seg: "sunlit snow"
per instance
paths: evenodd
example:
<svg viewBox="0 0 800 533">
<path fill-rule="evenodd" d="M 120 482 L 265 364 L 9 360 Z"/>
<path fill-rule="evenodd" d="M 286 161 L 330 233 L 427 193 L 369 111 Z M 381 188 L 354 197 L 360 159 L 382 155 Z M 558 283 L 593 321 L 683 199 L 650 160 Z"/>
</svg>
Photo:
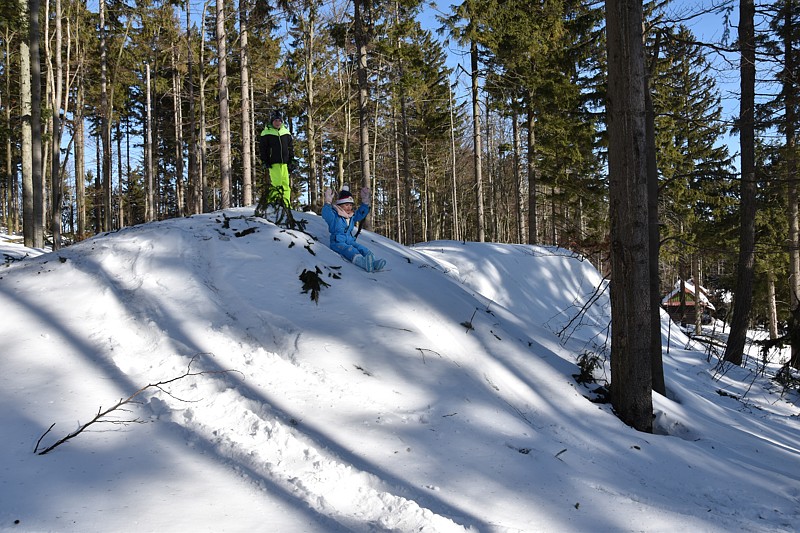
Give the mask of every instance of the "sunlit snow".
<svg viewBox="0 0 800 533">
<path fill-rule="evenodd" d="M 776 358 L 763 375 L 755 346 L 747 368 L 723 366 L 664 318 L 665 370 L 669 398 L 654 395 L 656 434 L 643 434 L 623 425 L 593 391 L 598 385 L 576 383 L 578 355 L 592 353 L 607 357 L 610 309 L 604 281 L 590 263 L 566 250 L 546 247 L 442 241 L 407 247 L 365 230 L 359 240 L 388 262 L 387 271 L 367 274 L 326 248 L 327 229 L 318 215 L 302 213 L 308 232 L 282 229 L 243 208 L 126 228 L 50 253 L 3 242 L 4 266 L 0 266 L 0 454 L 0 531 L 361 532 L 794 531 L 800 522 L 800 401 L 769 379 L 780 364 Z M 144 388 L 132 402 L 43 456 L 35 454 L 108 408 Z M 314 301 L 298 276 L 318 268 L 325 283 Z"/>
</svg>

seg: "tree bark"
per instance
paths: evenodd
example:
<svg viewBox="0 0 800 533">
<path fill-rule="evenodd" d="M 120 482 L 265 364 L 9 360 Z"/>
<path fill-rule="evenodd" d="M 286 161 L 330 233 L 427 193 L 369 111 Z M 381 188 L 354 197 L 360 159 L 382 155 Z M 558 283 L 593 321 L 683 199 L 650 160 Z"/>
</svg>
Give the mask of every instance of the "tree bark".
<svg viewBox="0 0 800 533">
<path fill-rule="evenodd" d="M 739 40 L 741 51 L 741 104 L 739 123 L 741 150 L 741 188 L 740 211 L 741 223 L 737 278 L 734 300 L 734 310 L 730 333 L 725 351 L 724 360 L 737 365 L 742 364 L 750 311 L 752 306 L 752 296 L 755 256 L 754 252 L 755 240 L 756 195 L 754 109 L 755 95 L 755 61 L 754 0 L 741 0 L 740 5 Z"/>
<path fill-rule="evenodd" d="M 153 162 L 153 148 L 152 131 L 153 127 L 151 95 L 151 86 L 150 65 L 148 61 L 146 65 L 146 84 L 145 88 L 146 94 L 146 111 L 145 115 L 146 125 L 145 151 L 146 157 L 145 169 L 146 177 L 146 200 L 145 202 L 146 208 L 145 221 L 151 221 L 155 219 L 155 198 L 154 183 L 155 185 Z"/>
<path fill-rule="evenodd" d="M 538 169 L 536 161 L 536 154 L 535 121 L 531 102 L 528 102 L 527 121 L 527 139 L 528 153 L 526 165 L 527 165 L 528 187 L 528 244 L 537 244 L 538 240 L 537 217 L 537 175 Z"/>
<path fill-rule="evenodd" d="M 473 150 L 474 170 L 477 217 L 477 238 L 478 242 L 485 242 L 485 211 L 483 198 L 482 171 L 482 146 L 480 122 L 479 96 L 478 75 L 478 50 L 476 40 L 472 40 L 470 44 L 471 74 L 471 90 L 473 125 Z"/>
<path fill-rule="evenodd" d="M 789 73 L 783 81 L 782 88 L 786 96 L 785 109 L 785 136 L 787 160 L 787 215 L 789 227 L 789 309 L 800 311 L 800 214 L 798 208 L 798 201 L 796 145 L 796 108 L 798 104 L 798 90 L 794 73 L 796 68 L 795 61 L 794 38 L 795 26 L 793 18 L 796 7 L 794 0 L 786 0 L 784 7 L 784 72 Z M 800 344 L 792 341 L 791 348 L 790 365 L 795 368 L 800 368 Z M 788 327 L 800 329 L 800 324 L 796 323 L 793 318 L 798 313 L 792 312 Z M 798 339 L 800 335 L 790 335 L 790 339 Z"/>
<path fill-rule="evenodd" d="M 660 34 L 656 38 L 655 48 L 645 80 L 646 131 L 647 163 L 648 217 L 649 249 L 649 263 L 650 283 L 649 290 L 651 301 L 651 337 L 650 341 L 651 359 L 652 387 L 654 391 L 666 397 L 666 387 L 663 369 L 661 329 L 661 301 L 659 273 L 660 239 L 658 212 L 658 172 L 656 156 L 655 127 L 655 113 L 650 90 L 649 80 L 655 70 L 655 65 L 659 54 Z"/>
<path fill-rule="evenodd" d="M 527 242 L 525 237 L 524 210 L 524 189 L 521 174 L 520 156 L 521 152 L 521 136 L 519 124 L 519 115 L 515 108 L 512 114 L 513 159 L 513 168 L 515 188 L 517 192 L 515 200 L 517 216 L 517 238 L 516 242 L 521 243 Z"/>
<path fill-rule="evenodd" d="M 113 102 L 108 96 L 108 72 L 107 49 L 105 26 L 105 0 L 100 0 L 99 4 L 100 10 L 101 58 L 101 111 L 102 115 L 101 126 L 102 156 L 102 229 L 109 232 L 112 228 L 112 212 L 111 167 L 111 126 Z"/>
<path fill-rule="evenodd" d="M 647 160 L 645 105 L 645 72 L 642 27 L 643 17 L 641 0 L 606 0 L 608 63 L 608 89 L 607 112 L 608 117 L 612 280 L 611 285 L 612 322 L 611 387 L 611 401 L 619 418 L 639 431 L 652 432 L 651 302 L 650 293 Z"/>
<path fill-rule="evenodd" d="M 79 51 L 80 56 L 78 70 L 74 120 L 75 122 L 75 173 L 77 224 L 77 239 L 84 239 L 87 230 L 86 225 L 85 170 L 85 159 L 84 155 L 85 151 L 83 115 L 84 103 L 84 85 L 83 76 L 84 62 L 83 50 Z"/>
<path fill-rule="evenodd" d="M 198 167 L 198 151 L 195 104 L 194 87 L 194 70 L 190 18 L 190 0 L 186 0 L 186 29 L 187 51 L 187 75 L 186 79 L 189 120 L 188 175 L 188 213 L 195 214 L 202 212 L 202 186 L 200 182 Z M 204 8 L 203 15 L 206 13 Z"/>
<path fill-rule="evenodd" d="M 369 99 L 367 67 L 367 36 L 364 26 L 363 13 L 362 9 L 364 0 L 354 0 L 355 38 L 358 56 L 357 77 L 359 89 L 358 108 L 360 139 L 360 155 L 361 161 L 362 187 L 369 187 L 371 183 L 369 133 L 368 113 L 367 108 Z M 365 221 L 365 227 L 372 227 L 373 210 Z"/>
<path fill-rule="evenodd" d="M 198 74 L 199 94 L 199 109 L 197 139 L 197 152 L 198 156 L 197 160 L 202 208 L 202 212 L 208 212 L 212 210 L 214 206 L 212 196 L 209 190 L 206 172 L 207 166 L 207 143 L 206 106 L 205 91 L 207 80 L 202 67 L 205 63 L 205 32 L 201 29 L 200 33 L 201 37 Z M 205 20 L 207 3 L 204 3 L 203 14 L 201 20 Z"/>
<path fill-rule="evenodd" d="M 243 205 L 248 206 L 254 204 L 253 195 L 252 148 L 253 141 L 252 136 L 250 90 L 250 72 L 248 42 L 248 21 L 249 2 L 245 0 L 239 0 L 240 45 L 241 102 L 242 136 Z"/>
<path fill-rule="evenodd" d="M 31 141 L 31 164 L 33 211 L 32 222 L 33 233 L 31 246 L 38 248 L 44 248 L 44 223 L 45 219 L 44 188 L 42 157 L 41 99 L 41 74 L 40 53 L 39 0 L 29 0 L 29 25 L 30 79 L 31 94 L 30 103 Z"/>
<path fill-rule="evenodd" d="M 32 97 L 31 90 L 30 36 L 20 39 L 20 104 L 21 126 L 21 157 L 23 206 L 22 213 L 24 246 L 32 247 L 34 243 L 34 215 L 33 192 L 33 177 L 32 116 L 31 101 Z M 25 13 L 29 8 L 26 0 L 20 0 L 21 8 Z"/>
<path fill-rule="evenodd" d="M 219 104 L 220 138 L 219 148 L 220 156 L 220 177 L 221 199 L 220 207 L 225 210 L 232 206 L 231 198 L 231 156 L 230 121 L 226 55 L 227 51 L 224 6 L 224 0 L 216 0 L 216 38 L 218 53 Z"/>
<path fill-rule="evenodd" d="M 175 164 L 176 174 L 175 178 L 176 188 L 176 209 L 179 216 L 185 216 L 186 213 L 184 191 L 184 167 L 183 150 L 184 146 L 183 137 L 182 96 L 178 70 L 177 43 L 172 43 L 172 71 L 173 105 L 173 119 L 175 135 L 175 155 L 176 159 Z"/>
<path fill-rule="evenodd" d="M 452 229 L 452 238 L 455 240 L 460 240 L 459 221 L 458 193 L 457 178 L 457 164 L 454 117 L 454 106 L 452 90 L 452 86 L 448 84 L 449 111 L 450 123 L 450 133 L 452 168 Z"/>
<path fill-rule="evenodd" d="M 10 135 L 6 135 L 5 149 L 6 153 L 5 168 L 5 173 L 7 186 L 6 207 L 6 227 L 9 234 L 16 234 L 19 230 L 18 201 L 18 191 L 17 174 L 13 164 L 14 154 L 12 147 L 12 139 Z M 10 103 L 4 106 L 4 112 L 5 126 L 7 131 L 11 131 L 12 121 L 12 107 Z M 11 46 L 10 29 L 6 27 L 5 44 L 5 56 L 10 62 L 11 54 Z M 12 76 L 6 74 L 5 79 L 5 93 L 10 101 Z"/>
<path fill-rule="evenodd" d="M 769 271 L 767 274 L 767 297 L 768 319 L 768 326 L 769 336 L 772 341 L 778 338 L 778 322 L 776 298 L 776 289 L 775 276 L 773 272 Z"/>
<path fill-rule="evenodd" d="M 61 246 L 61 226 L 63 195 L 63 188 L 60 157 L 60 149 L 62 133 L 61 112 L 61 103 L 63 86 L 62 67 L 62 19 L 61 0 L 55 0 L 55 38 L 53 60 L 54 60 L 50 103 L 52 110 L 51 170 L 51 194 L 52 198 L 51 215 L 51 231 L 53 235 L 53 249 L 58 250 Z"/>
</svg>

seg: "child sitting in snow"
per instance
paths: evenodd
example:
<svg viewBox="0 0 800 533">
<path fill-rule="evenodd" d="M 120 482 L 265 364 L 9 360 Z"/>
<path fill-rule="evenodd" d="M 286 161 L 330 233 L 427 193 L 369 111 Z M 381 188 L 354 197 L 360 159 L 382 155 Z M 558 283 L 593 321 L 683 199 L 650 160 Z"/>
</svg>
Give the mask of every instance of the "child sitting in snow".
<svg viewBox="0 0 800 533">
<path fill-rule="evenodd" d="M 334 203 L 335 192 L 331 188 L 327 188 L 324 194 L 325 203 L 322 209 L 322 216 L 329 226 L 330 236 L 330 248 L 361 268 L 369 272 L 380 270 L 385 266 L 386 261 L 382 259 L 375 259 L 371 251 L 364 246 L 356 242 L 355 231 L 356 223 L 366 218 L 370 209 L 369 203 L 370 193 L 369 188 L 365 187 L 361 190 L 361 204 L 356 210 L 354 200 L 348 186 L 345 185 Z"/>
</svg>

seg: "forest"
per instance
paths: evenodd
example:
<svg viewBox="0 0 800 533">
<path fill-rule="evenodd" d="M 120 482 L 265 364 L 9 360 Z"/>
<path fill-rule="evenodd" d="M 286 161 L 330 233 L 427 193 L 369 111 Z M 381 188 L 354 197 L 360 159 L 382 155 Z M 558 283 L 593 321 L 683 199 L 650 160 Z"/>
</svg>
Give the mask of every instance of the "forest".
<svg viewBox="0 0 800 533">
<path fill-rule="evenodd" d="M 266 173 L 258 157 L 257 140 L 272 111 L 281 111 L 292 134 L 299 165 L 292 176 L 293 208 L 319 211 L 325 187 L 369 186 L 373 192 L 369 229 L 405 244 L 443 239 L 554 245 L 582 254 L 610 279 L 624 279 L 613 267 L 615 251 L 626 247 L 615 232 L 635 210 L 648 230 L 649 277 L 631 281 L 633 289 L 657 299 L 683 280 L 705 287 L 720 319 L 732 322 L 734 332 L 758 325 L 769 329 L 774 340 L 799 338 L 800 246 L 797 187 L 798 0 L 676 2 L 565 0 L 522 2 L 471 0 L 444 6 L 413 0 L 275 0 L 202 1 L 198 0 L 8 0 L 0 4 L 0 213 L 4 230 L 34 247 L 62 247 L 100 233 L 151 221 L 255 204 L 266 185 Z M 615 183 L 614 144 L 638 153 L 649 191 L 637 201 L 618 201 L 627 183 Z M 616 23 L 634 40 L 640 71 L 627 82 L 638 102 L 613 92 Z M 710 13 L 720 21 L 719 38 L 705 42 L 691 32 L 691 21 Z M 641 135 L 615 140 L 612 124 L 630 110 L 642 124 Z M 723 85 L 736 89 L 734 116 L 722 110 Z M 792 365 L 800 367 L 800 341 L 793 341 Z M 624 20 L 620 6 L 635 7 L 633 20 Z"/>
</svg>

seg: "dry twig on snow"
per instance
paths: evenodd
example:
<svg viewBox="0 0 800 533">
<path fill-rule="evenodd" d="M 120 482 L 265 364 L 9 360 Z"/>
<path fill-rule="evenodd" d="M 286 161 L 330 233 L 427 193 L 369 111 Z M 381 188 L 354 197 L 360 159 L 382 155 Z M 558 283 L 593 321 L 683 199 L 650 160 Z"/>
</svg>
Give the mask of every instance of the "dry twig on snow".
<svg viewBox="0 0 800 533">
<path fill-rule="evenodd" d="M 192 371 L 192 365 L 200 354 L 192 356 L 185 372 L 181 375 L 170 379 L 149 384 L 139 389 L 128 397 L 120 400 L 112 406 L 104 410 L 101 406 L 91 420 L 81 425 L 76 429 L 44 449 L 39 450 L 42 439 L 54 428 L 55 422 L 43 433 L 37 441 L 34 452 L 39 455 L 45 455 L 57 447 L 77 436 L 91 426 L 98 423 L 106 423 L 126 425 L 133 423 L 141 423 L 145 422 L 137 418 L 130 420 L 117 420 L 106 418 L 115 411 L 130 411 L 122 407 L 126 405 L 136 403 L 135 399 L 149 389 L 157 389 L 166 394 L 181 401 L 190 401 L 178 398 L 162 387 L 191 376 L 223 374 L 235 371 L 233 370 L 205 371 Z"/>
</svg>

